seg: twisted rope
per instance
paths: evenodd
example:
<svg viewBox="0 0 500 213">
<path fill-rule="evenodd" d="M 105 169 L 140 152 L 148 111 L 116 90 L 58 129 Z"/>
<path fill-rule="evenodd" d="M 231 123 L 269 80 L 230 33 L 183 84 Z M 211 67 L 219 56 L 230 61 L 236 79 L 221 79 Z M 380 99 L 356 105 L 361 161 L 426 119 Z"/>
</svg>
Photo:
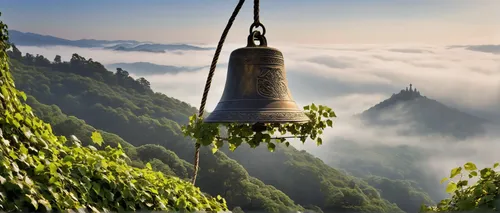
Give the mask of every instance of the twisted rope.
<svg viewBox="0 0 500 213">
<path fill-rule="evenodd" d="M 245 0 L 240 0 L 234 10 L 222 34 L 217 46 L 212 62 L 205 86 L 198 114 L 198 117 L 202 119 L 204 111 L 209 90 L 210 90 L 211 83 L 215 70 L 220 53 L 224 42 L 231 27 Z M 200 144 L 196 142 L 195 147 L 194 168 L 192 180 L 192 184 L 195 185 L 196 180 L 199 167 L 199 156 Z"/>
<path fill-rule="evenodd" d="M 259 0 L 254 0 L 254 24 L 258 26 L 259 23 L 260 25 L 260 22 L 259 17 L 260 19 L 259 12 Z"/>
</svg>

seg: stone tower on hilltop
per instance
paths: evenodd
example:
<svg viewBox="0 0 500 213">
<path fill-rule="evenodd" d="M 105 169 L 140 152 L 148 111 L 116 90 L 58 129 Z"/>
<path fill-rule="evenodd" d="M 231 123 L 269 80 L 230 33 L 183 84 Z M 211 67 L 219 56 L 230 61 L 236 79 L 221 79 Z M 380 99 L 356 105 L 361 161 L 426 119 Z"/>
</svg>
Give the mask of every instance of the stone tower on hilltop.
<svg viewBox="0 0 500 213">
<path fill-rule="evenodd" d="M 408 88 L 407 86 L 406 89 L 401 90 L 400 93 L 396 94 L 393 94 L 393 98 L 395 96 L 396 98 L 406 100 L 415 99 L 413 98 L 421 97 L 421 95 L 419 91 L 415 88 L 413 88 L 413 84 L 410 84 Z"/>
</svg>

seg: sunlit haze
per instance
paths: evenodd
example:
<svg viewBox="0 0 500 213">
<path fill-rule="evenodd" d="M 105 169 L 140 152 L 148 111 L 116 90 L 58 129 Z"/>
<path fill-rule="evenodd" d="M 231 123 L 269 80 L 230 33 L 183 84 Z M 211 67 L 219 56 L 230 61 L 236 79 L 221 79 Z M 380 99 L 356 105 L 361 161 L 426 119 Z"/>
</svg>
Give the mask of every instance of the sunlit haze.
<svg viewBox="0 0 500 213">
<path fill-rule="evenodd" d="M 407 43 L 454 44 L 482 44 L 500 42 L 500 12 L 500 1 L 492 0 L 473 1 L 469 0 L 438 1 L 434 0 L 358 0 L 354 1 L 336 0 L 269 0 L 261 2 L 261 20 L 268 29 L 268 39 L 274 42 L 335 44 L 342 43 L 376 43 L 380 44 Z M 144 1 L 122 0 L 106 0 L 70 1 L 60 0 L 48 1 L 26 0 L 0 0 L 0 4 L 5 20 L 13 29 L 74 39 L 88 38 L 97 39 L 128 39 L 158 42 L 216 43 L 237 1 L 217 0 L 185 0 L 181 1 L 171 0 L 152 0 Z M 247 1 L 237 19 L 228 39 L 229 42 L 243 42 L 252 20 L 252 1 Z"/>
<path fill-rule="evenodd" d="M 225 147 L 215 154 L 203 148 L 197 185 L 204 192 L 225 197 L 230 208 L 240 207 L 246 212 L 287 212 L 320 209 L 324 212 L 417 212 L 422 203 L 434 204 L 450 196 L 445 190 L 448 186 L 438 181 L 450 174 L 450 170 L 471 161 L 479 167 L 490 166 L 499 161 L 500 135 L 500 0 L 260 0 L 260 21 L 265 25 L 268 45 L 280 50 L 284 55 L 285 74 L 293 100 L 301 107 L 312 104 L 329 106 L 335 113 L 332 127 L 321 132 L 322 146 L 309 139 L 304 144 L 294 139 L 289 140 L 292 146 L 268 144 L 252 149 L 245 142 L 233 152 Z M 124 144 L 135 165 L 147 166 L 148 162 L 168 176 L 173 175 L 185 179 L 191 178 L 194 142 L 180 131 L 199 106 L 216 45 L 236 4 L 237 0 L 50 0 L 0 0 L 1 20 L 9 26 L 10 42 L 16 44 L 8 54 L 11 59 L 11 68 L 17 87 L 25 91 L 34 111 L 52 125 L 55 133 L 65 135 L 75 132 L 82 137 L 90 137 L 92 131 L 101 131 L 107 140 Z M 237 72 L 244 69 L 227 70 L 231 51 L 245 46 L 253 16 L 253 0 L 247 0 L 232 27 L 220 55 L 206 103 L 206 111 L 213 112 L 223 93 L 228 72 Z M 17 119 L 22 114 L 10 114 Z"/>
</svg>

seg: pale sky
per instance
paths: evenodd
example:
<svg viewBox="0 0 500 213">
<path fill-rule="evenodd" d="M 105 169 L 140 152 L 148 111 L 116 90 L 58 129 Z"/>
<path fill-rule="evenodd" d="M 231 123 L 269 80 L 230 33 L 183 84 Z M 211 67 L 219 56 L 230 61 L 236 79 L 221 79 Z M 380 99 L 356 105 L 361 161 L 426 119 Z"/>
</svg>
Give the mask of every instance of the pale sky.
<svg viewBox="0 0 500 213">
<path fill-rule="evenodd" d="M 457 44 L 485 44 L 500 43 L 500 0 L 261 0 L 261 20 L 267 29 L 267 35 L 269 43 L 330 44 L 396 44 L 400 43 Z M 0 9 L 3 19 L 12 29 L 50 35 L 70 39 L 92 38 L 97 39 L 128 39 L 168 43 L 216 43 L 238 0 L 107 0 L 103 1 L 93 0 L 53 0 L 49 1 L 31 0 L 0 0 Z M 227 40 L 231 42 L 244 42 L 252 20 L 253 0 L 247 0 L 234 25 Z"/>
</svg>

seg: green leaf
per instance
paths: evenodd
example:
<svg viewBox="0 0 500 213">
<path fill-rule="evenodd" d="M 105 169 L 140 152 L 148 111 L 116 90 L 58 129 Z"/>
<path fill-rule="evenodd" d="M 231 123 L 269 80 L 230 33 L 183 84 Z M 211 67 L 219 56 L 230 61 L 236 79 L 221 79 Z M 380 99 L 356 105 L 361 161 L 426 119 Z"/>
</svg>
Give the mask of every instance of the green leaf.
<svg viewBox="0 0 500 213">
<path fill-rule="evenodd" d="M 275 148 L 276 147 L 274 143 L 269 142 L 267 145 L 269 151 L 274 152 Z"/>
<path fill-rule="evenodd" d="M 92 141 L 100 146 L 101 146 L 103 142 L 104 142 L 102 137 L 100 133 L 96 131 L 95 131 L 91 133 L 93 134 L 92 135 L 91 137 Z"/>
<path fill-rule="evenodd" d="M 457 184 L 453 182 L 451 182 L 447 185 L 446 190 L 447 193 L 452 193 L 456 191 L 457 187 Z"/>
<path fill-rule="evenodd" d="M 22 144 L 20 144 L 20 146 L 19 150 L 21 154 L 26 154 L 24 155 L 28 154 L 28 149 Z"/>
<path fill-rule="evenodd" d="M 462 168 L 461 167 L 457 167 L 457 168 L 452 169 L 450 174 L 450 178 L 454 178 L 456 176 L 461 173 Z"/>
<path fill-rule="evenodd" d="M 332 120 L 328 120 L 326 121 L 328 126 L 331 127 L 333 126 L 333 121 Z"/>
<path fill-rule="evenodd" d="M 21 91 L 19 94 L 21 96 L 24 102 L 25 100 L 26 102 L 27 97 L 25 93 Z"/>
<path fill-rule="evenodd" d="M 323 141 L 321 140 L 323 139 L 318 137 L 317 139 L 317 143 L 318 147 L 320 145 L 322 145 Z"/>
<path fill-rule="evenodd" d="M 446 178 L 441 179 L 440 184 L 441 184 L 448 180 L 450 178 L 444 177 Z"/>
<path fill-rule="evenodd" d="M 150 163 L 148 163 L 150 162 L 146 163 L 146 168 L 150 170 L 152 170 L 152 167 Z"/>
<path fill-rule="evenodd" d="M 36 166 L 35 169 L 35 174 L 39 174 L 43 172 L 45 168 L 46 167 L 42 164 L 40 164 Z"/>
<path fill-rule="evenodd" d="M 499 163 L 495 163 L 493 166 L 493 168 L 497 168 L 500 164 Z"/>
<path fill-rule="evenodd" d="M 477 176 L 478 175 L 477 171 L 473 171 L 471 172 L 470 172 L 468 176 L 470 177 L 468 178 L 472 178 Z"/>
<path fill-rule="evenodd" d="M 335 111 L 331 111 L 330 113 L 329 111 L 329 117 L 337 117 L 335 113 L 333 112 Z"/>
<path fill-rule="evenodd" d="M 49 170 L 52 175 L 58 174 L 57 173 L 57 165 L 56 167 L 55 163 L 50 163 L 49 165 L 49 169 L 51 170 Z"/>
<path fill-rule="evenodd" d="M 472 171 L 477 170 L 477 169 L 476 165 L 471 162 L 467 162 L 469 163 L 464 164 L 464 168 L 468 171 Z"/>
<path fill-rule="evenodd" d="M 317 106 L 313 103 L 312 105 L 311 103 L 311 110 L 316 111 L 318 110 Z"/>
</svg>

